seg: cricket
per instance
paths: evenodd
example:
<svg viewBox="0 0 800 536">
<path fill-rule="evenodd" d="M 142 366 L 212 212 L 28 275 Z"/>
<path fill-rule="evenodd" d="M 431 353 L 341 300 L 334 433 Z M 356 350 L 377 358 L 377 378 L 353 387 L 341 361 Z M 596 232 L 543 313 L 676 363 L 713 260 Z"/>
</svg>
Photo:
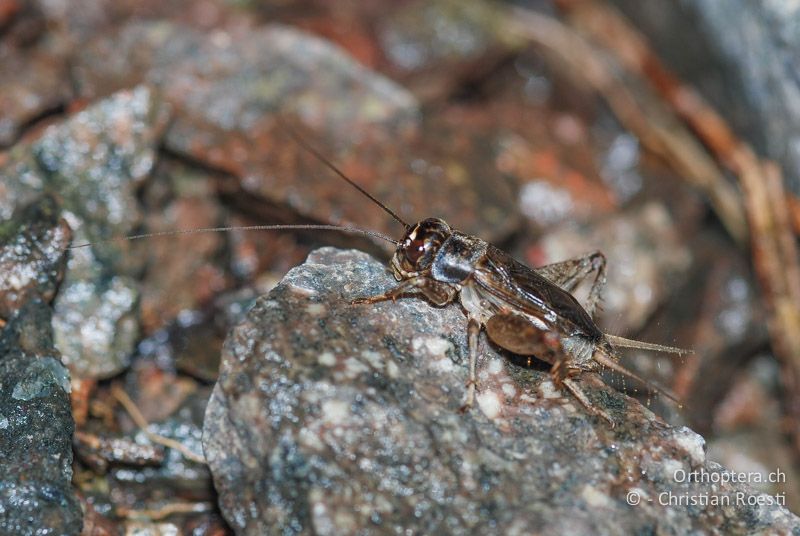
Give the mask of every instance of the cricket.
<svg viewBox="0 0 800 536">
<path fill-rule="evenodd" d="M 187 229 L 125 236 L 121 240 L 135 240 L 159 237 L 210 232 L 284 230 L 323 230 L 360 234 L 392 243 L 396 246 L 389 265 L 398 285 L 383 294 L 356 298 L 353 305 L 365 305 L 402 298 L 421 297 L 440 307 L 457 300 L 465 314 L 468 346 L 468 378 L 462 412 L 472 409 L 477 388 L 478 338 L 482 328 L 494 344 L 515 354 L 532 357 L 551 365 L 550 372 L 555 387 L 568 391 L 590 414 L 603 418 L 612 428 L 616 424 L 608 413 L 592 404 L 576 380 L 583 373 L 598 373 L 607 368 L 632 379 L 680 404 L 675 395 L 665 388 L 654 384 L 621 365 L 618 349 L 628 348 L 683 355 L 690 350 L 629 339 L 605 333 L 598 327 L 593 318 L 606 283 L 606 258 L 600 251 L 536 268 L 530 268 L 507 253 L 478 237 L 459 232 L 442 219 L 429 217 L 411 225 L 354 181 L 282 119 L 276 118 L 277 126 L 290 135 L 295 142 L 339 177 L 387 213 L 404 228 L 402 239 L 396 240 L 379 232 L 349 226 L 310 224 L 259 225 Z M 581 303 L 573 294 L 576 288 L 591 275 L 593 279 L 586 299 Z M 92 243 L 72 245 L 71 249 L 86 247 Z"/>
</svg>

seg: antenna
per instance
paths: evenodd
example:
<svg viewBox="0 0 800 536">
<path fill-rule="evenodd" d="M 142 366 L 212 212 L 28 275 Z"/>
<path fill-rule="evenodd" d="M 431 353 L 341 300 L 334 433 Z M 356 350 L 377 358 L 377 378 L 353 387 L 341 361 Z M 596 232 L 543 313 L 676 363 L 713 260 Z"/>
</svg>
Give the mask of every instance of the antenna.
<svg viewBox="0 0 800 536">
<path fill-rule="evenodd" d="M 77 249 L 87 247 L 94 244 L 135 240 L 155 237 L 217 232 L 224 232 L 238 230 L 245 231 L 268 230 L 328 230 L 359 234 L 365 235 L 381 239 L 392 243 L 398 245 L 397 241 L 387 236 L 375 231 L 367 230 L 351 227 L 333 225 L 311 224 L 291 224 L 287 225 L 264 225 L 242 226 L 233 226 L 187 229 L 157 232 L 126 236 L 69 246 L 67 249 Z"/>
<path fill-rule="evenodd" d="M 326 230 L 365 235 L 399 245 L 398 241 L 379 232 L 346 226 L 322 224 L 283 224 L 277 225 L 226 226 L 165 231 L 124 236 L 69 246 L 67 249 L 78 249 L 101 243 L 109 243 L 158 237 L 218 232 L 238 231 L 291 230 Z M 321 153 L 302 138 L 293 127 L 288 124 L 280 117 L 275 116 L 276 121 L 280 128 L 287 132 L 299 146 L 311 154 L 341 178 L 380 207 L 397 221 L 407 228 L 411 227 L 394 212 L 347 176 Z"/>
<path fill-rule="evenodd" d="M 380 207 L 397 221 L 402 224 L 405 228 L 409 228 L 409 225 L 393 211 L 369 193 L 362 187 L 356 183 L 345 174 L 327 158 L 298 134 L 297 131 L 278 116 L 276 116 L 276 123 L 291 136 L 298 145 L 311 154 L 341 178 Z"/>
</svg>

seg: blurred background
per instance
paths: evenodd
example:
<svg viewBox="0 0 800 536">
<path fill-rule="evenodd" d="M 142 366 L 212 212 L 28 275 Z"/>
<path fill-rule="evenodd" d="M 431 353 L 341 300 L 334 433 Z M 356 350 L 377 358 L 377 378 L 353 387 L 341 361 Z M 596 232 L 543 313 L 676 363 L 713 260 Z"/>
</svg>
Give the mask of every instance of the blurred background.
<svg viewBox="0 0 800 536">
<path fill-rule="evenodd" d="M 800 225 L 800 85 L 798 75 L 800 6 L 793 2 L 580 0 L 513 2 L 469 0 L 297 0 L 0 0 L 0 218 L 9 219 L 43 192 L 52 192 L 79 242 L 178 229 L 275 223 L 344 223 L 399 237 L 400 226 L 302 149 L 274 121 L 281 116 L 342 169 L 409 222 L 436 215 L 466 233 L 480 235 L 534 267 L 601 249 L 608 257 L 608 285 L 598 323 L 609 333 L 695 350 L 683 360 L 628 352 L 625 365 L 677 392 L 686 403 L 679 409 L 631 385 L 623 385 L 671 424 L 690 426 L 706 438 L 710 458 L 738 471 L 784 471 L 785 481 L 762 490 L 786 495 L 789 509 L 800 512 L 800 270 L 795 242 Z M 226 534 L 206 468 L 196 461 L 205 404 L 216 377 L 222 340 L 252 302 L 318 245 L 356 246 L 388 260 L 390 252 L 363 237 L 322 234 L 232 232 L 101 243 L 74 252 L 55 302 L 54 338 L 72 375 L 72 405 L 76 423 L 74 479 L 92 530 Z M 142 421 L 187 450 L 140 450 Z M 91 325 L 92 338 L 74 336 Z"/>
</svg>

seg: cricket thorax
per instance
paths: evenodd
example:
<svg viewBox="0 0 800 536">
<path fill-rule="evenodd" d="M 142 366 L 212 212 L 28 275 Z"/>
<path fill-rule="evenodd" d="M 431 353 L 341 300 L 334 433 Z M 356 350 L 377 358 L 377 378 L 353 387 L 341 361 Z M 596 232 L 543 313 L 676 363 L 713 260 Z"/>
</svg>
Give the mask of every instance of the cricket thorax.
<svg viewBox="0 0 800 536">
<path fill-rule="evenodd" d="M 479 238 L 454 231 L 450 236 L 441 246 L 435 256 L 431 269 L 431 277 L 438 281 L 453 284 L 465 284 L 474 272 L 479 261 L 485 254 L 488 244 Z"/>
</svg>

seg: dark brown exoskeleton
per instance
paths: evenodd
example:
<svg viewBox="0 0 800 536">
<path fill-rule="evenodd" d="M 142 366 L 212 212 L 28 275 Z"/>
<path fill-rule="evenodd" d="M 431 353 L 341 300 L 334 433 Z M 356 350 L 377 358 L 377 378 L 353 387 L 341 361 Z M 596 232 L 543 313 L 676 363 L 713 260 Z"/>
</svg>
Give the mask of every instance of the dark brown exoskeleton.
<svg viewBox="0 0 800 536">
<path fill-rule="evenodd" d="M 618 363 L 617 346 L 681 354 L 686 350 L 626 339 L 603 333 L 591 319 L 606 280 L 604 256 L 598 252 L 583 257 L 532 269 L 482 239 L 459 232 L 440 219 L 430 218 L 410 225 L 348 177 L 292 129 L 280 121 L 280 125 L 302 146 L 341 178 L 379 206 L 406 228 L 403 238 L 398 241 L 374 231 L 333 225 L 259 225 L 243 227 L 224 227 L 161 232 L 125 237 L 131 239 L 190 233 L 241 230 L 320 229 L 364 234 L 391 242 L 397 247 L 391 260 L 391 268 L 399 284 L 384 294 L 359 298 L 352 303 L 366 304 L 395 299 L 405 295 L 420 294 L 435 305 L 445 305 L 458 298 L 467 318 L 469 365 L 465 410 L 473 406 L 477 382 L 478 337 L 482 327 L 495 344 L 518 355 L 532 356 L 551 364 L 551 373 L 556 386 L 566 388 L 589 411 L 614 424 L 609 414 L 593 405 L 574 378 L 584 372 L 598 372 L 601 367 L 612 369 L 656 389 L 674 400 L 674 396 L 642 379 Z M 593 273 L 595 277 L 584 304 L 579 303 L 572 293 L 580 283 Z M 84 244 L 72 248 L 89 246 Z"/>
<path fill-rule="evenodd" d="M 635 341 L 605 334 L 598 328 L 591 316 L 599 300 L 605 280 L 605 257 L 598 252 L 580 258 L 531 269 L 482 239 L 456 231 L 441 219 L 430 218 L 408 227 L 405 236 L 398 244 L 391 261 L 391 268 L 399 284 L 384 294 L 356 299 L 355 303 L 373 303 L 410 294 L 420 294 L 436 305 L 444 305 L 458 298 L 467 316 L 469 367 L 465 410 L 472 406 L 477 383 L 476 375 L 478 338 L 481 326 L 495 344 L 516 354 L 536 357 L 551 364 L 551 372 L 556 385 L 567 389 L 586 409 L 614 424 L 609 415 L 592 404 L 573 378 L 583 372 L 596 372 L 602 367 L 610 368 L 644 383 L 648 383 L 618 364 L 615 346 L 637 348 L 676 353 L 685 353 L 680 349 Z M 584 306 L 571 294 L 580 282 L 594 272 L 595 277 Z"/>
</svg>

